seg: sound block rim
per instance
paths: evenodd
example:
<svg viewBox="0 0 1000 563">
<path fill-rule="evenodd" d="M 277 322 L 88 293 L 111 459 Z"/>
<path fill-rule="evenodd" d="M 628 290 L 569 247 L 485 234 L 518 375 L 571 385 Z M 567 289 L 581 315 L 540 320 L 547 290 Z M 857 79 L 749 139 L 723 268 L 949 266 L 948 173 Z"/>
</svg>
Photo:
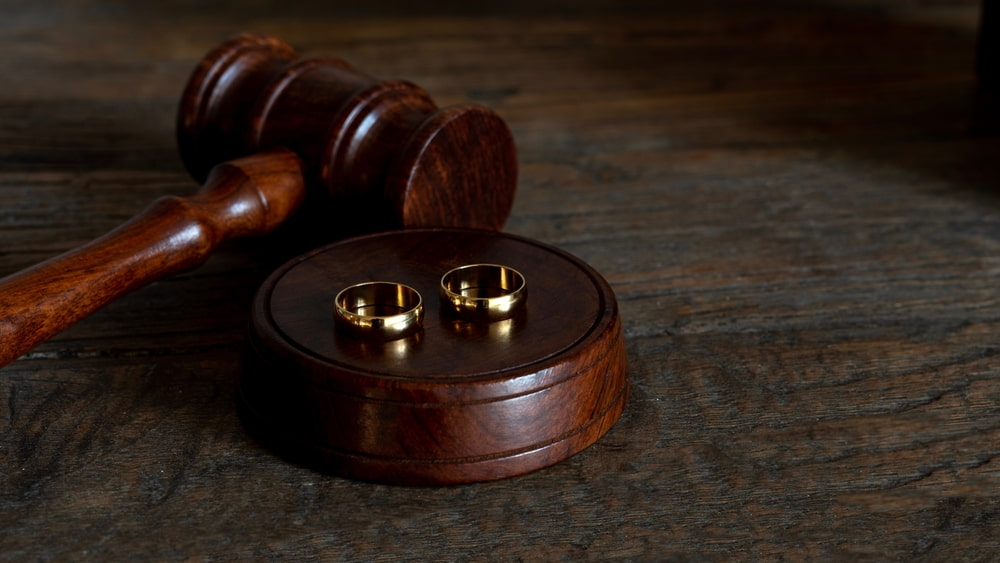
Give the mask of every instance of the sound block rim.
<svg viewBox="0 0 1000 563">
<path fill-rule="evenodd" d="M 251 434 L 270 450 L 288 461 L 319 471 L 361 481 L 393 485 L 414 486 L 451 486 L 493 481 L 524 475 L 555 465 L 583 451 L 595 443 L 609 431 L 619 419 L 627 404 L 631 386 L 626 380 L 610 406 L 589 424 L 569 434 L 537 447 L 500 455 L 441 460 L 419 460 L 378 457 L 349 452 L 302 441 L 294 434 L 276 431 L 262 422 L 264 418 L 247 402 L 242 386 L 240 392 L 240 417 Z"/>
</svg>

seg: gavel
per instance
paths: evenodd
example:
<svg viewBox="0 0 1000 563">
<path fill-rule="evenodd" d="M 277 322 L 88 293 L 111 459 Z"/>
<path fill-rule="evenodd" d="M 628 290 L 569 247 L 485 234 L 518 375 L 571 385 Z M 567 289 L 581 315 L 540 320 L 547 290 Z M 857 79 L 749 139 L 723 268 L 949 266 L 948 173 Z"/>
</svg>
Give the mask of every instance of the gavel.
<svg viewBox="0 0 1000 563">
<path fill-rule="evenodd" d="M 182 95 L 177 122 L 178 147 L 186 168 L 202 186 L 192 197 L 165 196 L 121 226 L 90 243 L 0 280 L 0 367 L 7 364 L 59 332 L 122 295 L 157 280 L 201 265 L 220 244 L 233 238 L 265 235 L 292 217 L 305 199 L 328 206 L 327 221 L 363 216 L 362 229 L 369 231 L 428 226 L 469 227 L 499 231 L 509 215 L 516 186 L 516 151 L 511 133 L 497 113 L 475 104 L 438 108 L 426 92 L 410 82 L 375 80 L 336 58 L 301 59 L 292 47 L 277 38 L 248 34 L 230 40 L 209 53 L 195 69 Z"/>
</svg>

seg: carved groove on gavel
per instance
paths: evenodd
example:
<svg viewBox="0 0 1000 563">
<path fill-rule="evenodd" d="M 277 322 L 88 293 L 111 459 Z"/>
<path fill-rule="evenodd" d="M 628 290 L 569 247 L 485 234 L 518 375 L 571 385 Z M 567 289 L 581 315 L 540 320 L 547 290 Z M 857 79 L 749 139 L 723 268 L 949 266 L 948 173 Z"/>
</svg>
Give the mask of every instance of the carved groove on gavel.
<svg viewBox="0 0 1000 563">
<path fill-rule="evenodd" d="M 78 248 L 0 280 L 0 367 L 115 299 L 163 277 L 198 266 L 226 239 L 266 234 L 292 216 L 310 190 L 321 192 L 333 207 L 333 218 L 363 215 L 369 230 L 421 226 L 460 226 L 500 230 L 510 211 L 516 184 L 516 155 L 512 136 L 500 117 L 486 108 L 470 105 L 438 109 L 424 90 L 405 82 L 377 82 L 336 59 L 297 60 L 293 49 L 277 38 L 244 34 L 218 47 L 203 59 L 186 86 L 178 114 L 178 140 L 181 156 L 190 173 L 205 185 L 191 197 L 166 196 L 115 230 Z"/>
<path fill-rule="evenodd" d="M 194 73 L 183 96 L 178 122 L 178 141 L 183 160 L 194 177 L 200 180 L 215 163 L 275 146 L 287 147 L 303 158 L 308 183 L 325 191 L 334 202 L 361 209 L 371 224 L 393 227 L 450 226 L 501 229 L 510 211 L 515 193 L 517 168 L 515 146 L 509 129 L 495 112 L 475 104 L 439 109 L 423 89 L 404 81 L 375 81 L 337 58 L 300 59 L 291 47 L 277 38 L 247 34 L 227 42 L 208 55 Z"/>
</svg>

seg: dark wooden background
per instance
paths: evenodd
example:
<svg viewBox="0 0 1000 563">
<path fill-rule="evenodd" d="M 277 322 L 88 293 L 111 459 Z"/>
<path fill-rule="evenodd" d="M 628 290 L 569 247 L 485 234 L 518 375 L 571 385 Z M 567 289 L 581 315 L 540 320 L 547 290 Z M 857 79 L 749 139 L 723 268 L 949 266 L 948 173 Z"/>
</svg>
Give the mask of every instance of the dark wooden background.
<svg viewBox="0 0 1000 563">
<path fill-rule="evenodd" d="M 339 55 L 372 75 L 416 81 L 442 105 L 473 100 L 494 107 L 508 121 L 519 144 L 522 180 L 508 231 L 552 243 L 587 260 L 611 282 L 621 303 L 634 390 L 623 418 L 598 444 L 564 463 L 520 478 L 457 488 L 400 488 L 349 481 L 290 465 L 258 446 L 241 428 L 234 406 L 235 368 L 254 290 L 268 272 L 293 252 L 272 241 L 229 245 L 198 270 L 153 285 L 115 303 L 0 371 L 0 560 L 312 556 L 327 560 L 880 559 L 991 560 L 1000 546 L 1000 141 L 989 128 L 990 106 L 975 90 L 976 1 L 705 1 L 321 2 L 166 2 L 2 0 L 0 19 L 0 274 L 10 273 L 103 234 L 163 194 L 194 191 L 175 153 L 173 122 L 181 87 L 198 59 L 219 42 L 246 29 L 280 35 L 308 55 Z"/>
</svg>

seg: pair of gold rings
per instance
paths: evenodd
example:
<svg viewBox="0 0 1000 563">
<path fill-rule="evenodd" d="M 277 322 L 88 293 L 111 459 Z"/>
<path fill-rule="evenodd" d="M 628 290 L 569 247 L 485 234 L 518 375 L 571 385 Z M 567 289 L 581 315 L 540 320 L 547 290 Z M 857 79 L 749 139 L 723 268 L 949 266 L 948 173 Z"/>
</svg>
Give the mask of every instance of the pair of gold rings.
<svg viewBox="0 0 1000 563">
<path fill-rule="evenodd" d="M 420 293 L 412 287 L 396 282 L 375 281 L 352 285 L 340 291 L 335 298 L 335 317 L 339 326 L 355 336 L 385 341 L 399 339 L 419 332 L 423 324 L 424 305 Z M 495 264 L 471 264 L 452 269 L 442 276 L 439 286 L 439 293 L 443 311 L 462 320 L 473 322 L 492 322 L 507 319 L 515 315 L 526 299 L 526 286 L 524 276 L 512 268 Z"/>
</svg>

